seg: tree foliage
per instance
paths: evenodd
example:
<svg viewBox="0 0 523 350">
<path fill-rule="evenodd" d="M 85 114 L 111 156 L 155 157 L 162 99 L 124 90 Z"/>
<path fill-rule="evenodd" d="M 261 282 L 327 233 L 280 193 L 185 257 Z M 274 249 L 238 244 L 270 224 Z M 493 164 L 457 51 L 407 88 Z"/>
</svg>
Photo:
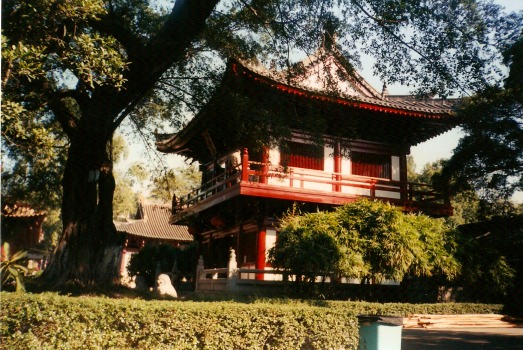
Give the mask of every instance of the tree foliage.
<svg viewBox="0 0 523 350">
<path fill-rule="evenodd" d="M 275 247 L 270 250 L 271 264 L 275 267 L 285 269 L 299 276 L 304 276 L 306 281 L 314 281 L 317 276 L 331 275 L 338 279 L 342 277 L 361 279 L 366 282 L 379 283 L 386 279 L 401 281 L 406 275 L 421 276 L 445 276 L 450 279 L 456 278 L 460 270 L 460 265 L 453 255 L 456 248 L 453 233 L 441 220 L 432 219 L 423 215 L 404 214 L 397 208 L 385 203 L 364 199 L 338 208 L 333 212 L 323 212 L 306 214 L 302 216 L 292 215 L 285 217 Z"/>
<path fill-rule="evenodd" d="M 512 216 L 517 214 L 520 210 L 518 206 L 509 198 L 499 198 L 499 196 L 484 196 L 484 192 L 473 189 L 468 186 L 462 187 L 453 182 L 451 185 L 455 191 L 451 199 L 451 204 L 453 208 L 453 215 L 445 219 L 450 225 L 454 226 L 488 220 L 498 216 Z M 411 177 L 410 181 L 428 184 L 438 186 L 442 186 L 442 181 L 448 168 L 448 163 L 453 161 L 451 160 L 440 159 L 434 162 L 425 164 L 420 173 L 415 173 Z"/>
<path fill-rule="evenodd" d="M 282 226 L 282 230 L 279 232 L 276 247 L 270 250 L 269 255 L 272 266 L 287 270 L 296 275 L 297 281 L 314 282 L 317 277 L 321 276 L 325 277 L 342 268 L 350 268 L 352 264 L 344 265 L 345 261 L 351 258 L 347 255 L 343 254 L 342 247 L 337 241 L 333 228 L 336 224 L 334 216 L 329 213 L 318 212 L 320 213 L 307 213 L 300 216 L 295 216 L 291 215 L 286 217 Z"/>
<path fill-rule="evenodd" d="M 460 141 L 452 157 L 445 165 L 445 175 L 450 178 L 456 189 L 473 189 L 480 192 L 484 197 L 507 199 L 517 190 L 523 190 L 523 104 L 517 101 L 514 94 L 509 90 L 502 90 L 495 88 L 490 88 L 471 99 L 461 108 L 459 114 L 464 120 L 463 128 L 465 135 Z"/>
<path fill-rule="evenodd" d="M 458 283 L 464 288 L 465 297 L 472 301 L 481 300 L 485 302 L 505 302 L 517 304 L 514 300 L 506 300 L 508 293 L 518 284 L 516 288 L 520 287 L 521 283 L 515 279 L 518 272 L 521 276 L 521 265 L 519 261 L 519 248 L 521 240 L 517 227 L 507 227 L 494 230 L 487 234 L 463 234 L 459 239 L 459 248 L 456 255 L 463 267 Z M 504 221 L 498 220 L 499 224 Z"/>
<path fill-rule="evenodd" d="M 407 181 L 412 182 L 418 182 L 418 175 L 416 172 L 416 164 L 413 156 L 412 155 L 408 155 L 407 158 Z"/>
<path fill-rule="evenodd" d="M 113 198 L 113 218 L 117 220 L 121 219 L 125 220 L 129 218 L 131 214 L 135 213 L 137 204 L 141 195 L 138 189 L 149 176 L 149 173 L 143 163 L 139 162 L 135 162 L 123 165 L 124 162 L 128 161 L 129 151 L 128 146 L 122 135 L 118 134 L 113 139 L 111 144 L 112 158 L 116 166 L 115 175 L 114 173 L 116 186 Z"/>
<path fill-rule="evenodd" d="M 517 191 L 523 191 L 523 59 L 523 30 L 506 40 L 504 54 L 505 62 L 510 69 L 504 88 L 497 86 L 488 86 L 477 91 L 475 96 L 466 100 L 459 110 L 458 115 L 463 121 L 463 128 L 465 135 L 460 141 L 452 157 L 445 165 L 443 177 L 454 184 L 455 191 L 462 189 L 473 189 L 479 192 L 482 197 L 498 199 L 507 199 Z"/>
<path fill-rule="evenodd" d="M 188 193 L 199 186 L 201 183 L 201 174 L 195 165 L 190 165 L 190 166 L 173 169 L 169 169 L 159 176 L 153 177 L 153 182 L 150 188 L 150 195 L 152 198 L 161 200 L 165 202 L 170 202 L 173 200 L 173 196 L 179 197 Z"/>
</svg>

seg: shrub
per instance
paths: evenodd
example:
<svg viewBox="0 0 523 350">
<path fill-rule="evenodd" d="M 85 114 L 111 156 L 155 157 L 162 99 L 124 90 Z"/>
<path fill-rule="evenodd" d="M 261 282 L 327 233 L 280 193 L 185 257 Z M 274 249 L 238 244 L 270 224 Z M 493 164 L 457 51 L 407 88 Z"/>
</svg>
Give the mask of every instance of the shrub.
<svg viewBox="0 0 523 350">
<path fill-rule="evenodd" d="M 3 348 L 15 350 L 22 349 L 230 349 L 356 349 L 358 340 L 358 314 L 381 314 L 403 316 L 415 313 L 449 314 L 470 313 L 499 313 L 502 305 L 460 304 L 381 304 L 364 302 L 275 300 L 267 299 L 257 301 L 244 300 L 240 303 L 229 301 L 200 302 L 190 301 L 148 301 L 136 299 L 112 299 L 97 297 L 70 297 L 47 293 L 38 295 L 9 293 L 0 293 L 3 311 L 0 316 L 0 340 Z"/>
<path fill-rule="evenodd" d="M 189 281 L 195 273 L 197 260 L 196 253 L 196 243 L 188 245 L 181 247 L 176 247 L 166 244 L 148 244 L 137 253 L 132 256 L 128 268 L 129 272 L 131 276 L 140 275 L 144 277 L 147 284 L 151 287 L 155 285 L 155 276 L 159 265 L 160 273 L 172 272 L 176 272 L 176 281 L 184 277 Z"/>
<path fill-rule="evenodd" d="M 14 287 L 17 292 L 25 292 L 24 277 L 30 270 L 25 266 L 27 253 L 26 251 L 18 251 L 11 255 L 9 242 L 4 242 L 2 246 L 0 265 L 1 287 L 3 289 L 9 289 Z"/>
<path fill-rule="evenodd" d="M 401 281 L 406 275 L 421 276 L 443 275 L 450 279 L 458 275 L 460 266 L 454 255 L 455 248 L 454 237 L 450 229 L 440 220 L 433 219 L 424 215 L 405 214 L 399 209 L 387 203 L 362 199 L 355 202 L 339 207 L 333 212 L 320 212 L 301 215 L 289 215 L 282 219 L 282 226 L 276 243 L 269 253 L 272 266 L 286 270 L 298 275 L 306 276 L 308 280 L 314 280 L 314 276 L 332 274 L 337 277 L 357 278 L 374 283 L 379 283 L 386 279 Z"/>
<path fill-rule="evenodd" d="M 328 274 L 338 269 L 339 262 L 342 258 L 342 252 L 331 227 L 331 213 L 318 213 L 314 214 L 305 214 L 301 216 L 287 218 L 287 222 L 285 226 L 279 233 L 277 243 L 277 249 L 272 249 L 268 252 L 273 265 L 286 270 L 292 271 L 297 277 L 297 281 L 315 282 L 316 277 Z"/>
<path fill-rule="evenodd" d="M 83 298 L 62 297 L 52 294 L 28 295 L 24 298 L 18 298 L 11 294 L 2 294 L 4 312 L 1 316 L 1 341 L 5 348 L 14 349 L 213 349 L 286 349 L 290 348 L 321 349 L 327 348 L 354 349 L 357 341 L 357 321 L 353 316 L 335 309 L 294 303 L 289 305 L 260 303 L 248 304 L 228 302 L 202 302 L 123 300 L 114 300 L 95 297 Z"/>
</svg>

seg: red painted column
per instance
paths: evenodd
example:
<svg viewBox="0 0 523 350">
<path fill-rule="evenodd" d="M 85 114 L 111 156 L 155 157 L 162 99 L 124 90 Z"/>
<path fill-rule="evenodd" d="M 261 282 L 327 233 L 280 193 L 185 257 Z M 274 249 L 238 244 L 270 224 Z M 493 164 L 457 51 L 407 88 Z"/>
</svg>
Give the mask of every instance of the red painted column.
<svg viewBox="0 0 523 350">
<path fill-rule="evenodd" d="M 408 169 L 407 162 L 407 155 L 403 154 L 401 155 L 400 156 L 400 171 L 401 193 L 401 199 L 404 203 L 407 201 L 408 197 L 407 193 L 408 189 L 408 184 L 407 173 Z"/>
<path fill-rule="evenodd" d="M 341 150 L 341 146 L 339 142 L 337 142 L 334 147 L 334 173 L 336 173 L 335 178 L 336 181 L 341 181 L 341 175 L 339 175 L 342 171 L 342 161 Z M 339 185 L 333 185 L 333 191 L 338 192 L 342 191 L 341 190 L 341 186 Z"/>
<path fill-rule="evenodd" d="M 249 180 L 249 158 L 248 149 L 246 148 L 243 149 L 242 158 L 242 168 L 241 181 L 244 182 L 248 182 Z"/>
<path fill-rule="evenodd" d="M 265 269 L 266 265 L 266 230 L 264 226 L 263 228 L 259 230 L 257 240 L 257 246 L 256 265 L 256 269 L 261 269 L 259 270 Z M 263 280 L 264 278 L 264 274 L 259 273 L 261 274 L 256 274 L 256 280 Z"/>
<path fill-rule="evenodd" d="M 267 178 L 269 168 L 268 166 L 269 156 L 269 152 L 268 148 L 264 148 L 263 150 L 261 162 L 262 164 L 262 166 L 261 171 L 262 169 L 261 183 L 266 184 L 268 183 L 268 176 Z"/>
</svg>

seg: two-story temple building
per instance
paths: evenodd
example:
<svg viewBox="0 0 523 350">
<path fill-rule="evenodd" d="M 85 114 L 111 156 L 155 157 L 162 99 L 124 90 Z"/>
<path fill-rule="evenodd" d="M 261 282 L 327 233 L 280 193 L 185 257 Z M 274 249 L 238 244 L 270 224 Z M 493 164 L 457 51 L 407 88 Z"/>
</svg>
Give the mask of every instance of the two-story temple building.
<svg viewBox="0 0 523 350">
<path fill-rule="evenodd" d="M 206 269 L 227 266 L 230 248 L 235 249 L 238 267 L 267 269 L 267 252 L 277 238 L 277 218 L 296 205 L 303 211 L 326 210 L 364 197 L 389 202 L 407 211 L 422 212 L 435 217 L 452 215 L 450 200 L 444 190 L 407 182 L 407 157 L 411 147 L 450 130 L 459 124 L 453 112 L 455 100 L 417 99 L 413 96 L 391 96 L 385 89 L 378 91 L 368 84 L 341 55 L 331 50 L 319 50 L 317 55 L 296 66 L 294 70 L 278 71 L 230 59 L 219 88 L 205 107 L 177 134 L 157 135 L 157 150 L 177 154 L 199 163 L 203 186 L 181 198 L 174 198 L 170 223 L 188 225 L 190 231 L 201 244 Z"/>
</svg>

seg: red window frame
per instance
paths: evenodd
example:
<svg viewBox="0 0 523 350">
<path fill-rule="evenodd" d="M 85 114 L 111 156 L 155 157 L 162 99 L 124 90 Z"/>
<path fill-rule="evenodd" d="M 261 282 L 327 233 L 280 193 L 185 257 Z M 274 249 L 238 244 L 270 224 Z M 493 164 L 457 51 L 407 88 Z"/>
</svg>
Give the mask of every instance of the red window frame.
<svg viewBox="0 0 523 350">
<path fill-rule="evenodd" d="M 324 164 L 323 147 L 314 144 L 310 144 L 295 142 L 287 142 L 288 149 L 281 153 L 280 164 L 283 166 L 294 167 L 324 171 Z"/>
<path fill-rule="evenodd" d="M 351 152 L 351 174 L 361 176 L 370 177 L 387 179 L 391 179 L 392 170 L 391 159 L 391 155 L 382 154 L 378 154 L 359 152 Z"/>
</svg>

